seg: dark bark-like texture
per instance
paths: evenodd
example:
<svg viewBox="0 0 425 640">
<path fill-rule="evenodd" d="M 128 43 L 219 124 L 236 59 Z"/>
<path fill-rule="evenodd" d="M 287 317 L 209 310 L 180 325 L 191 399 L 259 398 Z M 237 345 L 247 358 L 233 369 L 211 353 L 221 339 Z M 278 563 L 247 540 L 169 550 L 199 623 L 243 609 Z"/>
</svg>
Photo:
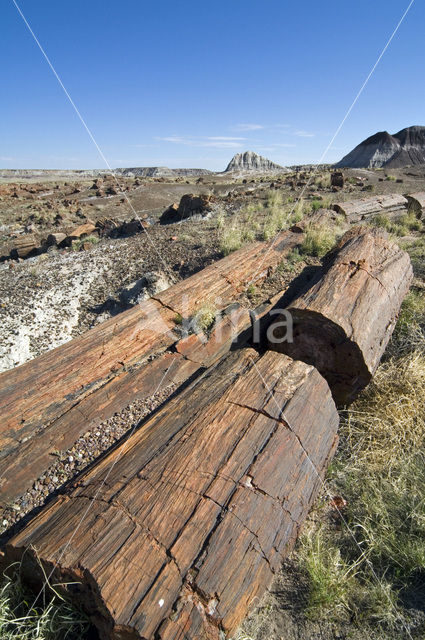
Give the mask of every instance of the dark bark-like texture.
<svg viewBox="0 0 425 640">
<path fill-rule="evenodd" d="M 288 306 L 293 322 L 293 341 L 285 340 L 286 326 L 278 326 L 283 318 L 277 318 L 274 326 L 269 327 L 269 347 L 315 366 L 329 382 L 336 403 L 341 405 L 351 402 L 362 388 L 368 384 L 378 365 L 395 326 L 402 302 L 412 281 L 412 269 L 409 256 L 394 243 L 383 230 L 363 227 L 355 227 L 345 234 L 336 248 L 327 258 L 322 276 L 306 291 L 292 301 Z"/>
<path fill-rule="evenodd" d="M 3 566 L 20 559 L 24 577 L 37 585 L 44 579 L 35 559 L 39 559 L 54 582 L 80 582 L 67 588 L 93 617 L 103 639 L 138 640 L 219 640 L 221 633 L 232 634 L 255 598 L 262 595 L 284 556 L 288 553 L 321 483 L 321 478 L 336 446 L 338 417 L 327 383 L 313 367 L 271 351 L 260 357 L 253 349 L 243 349 L 229 354 L 143 424 L 141 428 L 82 476 L 74 488 L 51 503 L 6 545 Z"/>
<path fill-rule="evenodd" d="M 410 194 L 406 196 L 408 203 L 408 207 L 409 211 L 413 212 L 418 218 L 422 218 L 424 213 L 425 207 L 425 192 L 415 192 L 417 193 Z"/>
</svg>

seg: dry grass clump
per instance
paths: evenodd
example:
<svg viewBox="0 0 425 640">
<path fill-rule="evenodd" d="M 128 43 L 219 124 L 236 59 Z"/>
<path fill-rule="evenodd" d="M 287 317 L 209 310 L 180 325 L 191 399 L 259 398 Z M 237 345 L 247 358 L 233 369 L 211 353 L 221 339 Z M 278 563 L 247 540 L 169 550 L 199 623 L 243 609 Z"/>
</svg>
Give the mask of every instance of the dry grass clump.
<svg viewBox="0 0 425 640">
<path fill-rule="evenodd" d="M 208 331 L 212 327 L 216 320 L 217 314 L 217 309 L 211 302 L 205 301 L 197 310 L 192 319 L 192 326 L 196 332 L 204 331 Z"/>
<path fill-rule="evenodd" d="M 386 638 L 402 638 L 406 628 L 416 623 L 416 632 L 425 631 L 425 616 L 413 623 L 407 610 L 425 596 L 425 317 L 425 301 L 422 293 L 414 291 L 406 298 L 395 334 L 386 355 L 372 382 L 355 403 L 342 417 L 340 432 L 341 444 L 330 475 L 331 494 L 342 496 L 346 503 L 343 515 L 345 522 L 329 518 L 329 509 L 322 508 L 321 525 L 313 524 L 301 540 L 299 554 L 301 565 L 308 577 L 310 593 L 306 613 L 316 619 L 345 621 L 352 620 L 370 637 L 384 630 Z"/>
<path fill-rule="evenodd" d="M 304 240 L 301 246 L 301 253 L 317 257 L 322 257 L 333 247 L 340 232 L 339 228 L 335 227 L 331 228 L 325 225 L 309 225 L 306 231 Z"/>
<path fill-rule="evenodd" d="M 265 240 L 268 240 L 275 236 L 278 232 L 288 228 L 290 223 L 290 216 L 286 207 L 284 207 L 282 193 L 276 190 L 270 193 L 267 199 L 266 210 L 261 237 Z"/>
<path fill-rule="evenodd" d="M 263 208 L 261 203 L 251 204 L 240 210 L 227 223 L 223 212 L 217 217 L 217 228 L 221 230 L 220 239 L 220 249 L 224 256 L 228 255 L 234 251 L 251 242 L 255 241 L 261 229 L 259 218 Z"/>
<path fill-rule="evenodd" d="M 274 190 L 269 193 L 265 204 L 253 203 L 241 209 L 226 223 L 225 213 L 219 213 L 216 220 L 216 226 L 220 231 L 220 248 L 223 254 L 226 255 L 257 239 L 268 241 L 273 238 L 276 234 L 289 228 L 294 224 L 302 219 L 306 213 L 311 211 L 314 204 L 305 201 L 301 198 L 294 203 L 291 197 L 284 203 L 282 192 L 278 190 Z M 321 200 L 320 207 L 327 206 Z"/>
<path fill-rule="evenodd" d="M 331 176 L 330 172 L 326 172 L 319 175 L 315 178 L 314 183 L 318 188 L 327 189 L 331 187 Z"/>
<path fill-rule="evenodd" d="M 413 239 L 405 239 L 400 241 L 400 245 L 406 250 L 407 250 L 410 256 L 414 271 L 416 277 L 425 281 L 425 235 L 423 234 Z"/>
<path fill-rule="evenodd" d="M 75 239 L 72 243 L 72 250 L 75 251 L 80 251 L 83 246 L 86 243 L 94 245 L 98 244 L 101 240 L 96 236 L 91 235 L 93 236 L 89 236 L 76 240 Z"/>
<path fill-rule="evenodd" d="M 37 603 L 33 605 L 35 596 L 27 591 L 20 580 L 19 565 L 15 566 L 10 576 L 4 576 L 0 586 L 0 639 L 5 640 L 82 640 L 88 631 L 90 626 L 88 618 L 80 611 L 76 610 L 69 601 L 57 593 L 51 586 L 47 586 L 46 594 L 40 597 Z"/>
<path fill-rule="evenodd" d="M 384 214 L 379 214 L 372 219 L 370 223 L 372 226 L 384 228 L 386 230 L 391 234 L 395 236 L 402 237 L 407 235 L 413 231 L 420 231 L 422 228 L 422 221 L 417 218 L 414 213 L 410 212 L 394 221 Z"/>
<path fill-rule="evenodd" d="M 226 256 L 239 249 L 243 246 L 255 240 L 255 233 L 250 229 L 245 228 L 242 224 L 234 223 L 224 229 L 221 235 L 220 244 L 220 249 L 224 256 Z"/>
</svg>

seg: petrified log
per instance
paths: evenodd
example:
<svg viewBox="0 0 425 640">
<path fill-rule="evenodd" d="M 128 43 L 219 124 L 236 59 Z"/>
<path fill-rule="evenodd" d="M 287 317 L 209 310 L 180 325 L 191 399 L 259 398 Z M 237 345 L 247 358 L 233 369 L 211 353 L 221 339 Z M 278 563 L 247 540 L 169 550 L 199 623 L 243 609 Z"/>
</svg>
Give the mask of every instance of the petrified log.
<svg viewBox="0 0 425 640">
<path fill-rule="evenodd" d="M 45 247 L 57 246 L 61 244 L 66 238 L 66 234 L 59 232 L 55 232 L 57 233 L 49 234 L 45 243 Z"/>
<path fill-rule="evenodd" d="M 418 218 L 421 218 L 425 209 L 425 192 L 418 192 L 416 193 L 410 194 L 406 196 L 408 203 L 408 207 L 409 211 L 413 212 Z"/>
<path fill-rule="evenodd" d="M 344 174 L 340 171 L 336 171 L 331 173 L 331 177 L 330 178 L 331 182 L 331 186 L 340 187 L 340 188 L 344 187 Z"/>
<path fill-rule="evenodd" d="M 36 557 L 55 583 L 70 583 L 68 589 L 92 617 L 103 639 L 215 640 L 235 630 L 254 598 L 261 596 L 285 554 L 290 550 L 321 482 L 321 477 L 336 447 L 338 416 L 327 383 L 314 368 L 271 351 L 261 357 L 253 349 L 234 351 L 144 423 L 142 427 L 85 474 L 68 494 L 58 497 L 6 544 L 3 566 L 22 558 L 23 575 L 38 586 L 43 579 Z"/>
<path fill-rule="evenodd" d="M 64 444 L 75 436 L 74 441 L 87 430 L 86 408 L 113 404 L 115 412 L 124 406 L 109 401 L 121 383 L 133 385 L 128 374 L 144 365 L 149 358 L 160 355 L 178 341 L 175 321 L 179 313 L 185 319 L 192 315 L 206 300 L 212 301 L 218 310 L 224 309 L 240 295 L 256 272 L 255 282 L 260 282 L 266 277 L 269 268 L 277 265 L 285 254 L 302 241 L 302 235 L 289 232 L 281 233 L 275 243 L 255 243 L 236 252 L 150 299 L 97 326 L 81 336 L 19 367 L 0 374 L 0 402 L 3 420 L 0 426 L 0 460 L 4 460 L 0 467 L 0 501 L 20 494 L 24 482 L 46 468 L 41 466 L 55 447 L 54 439 Z M 47 426 L 53 438 L 46 435 L 44 455 L 39 447 L 40 464 L 34 455 L 28 474 L 25 470 L 15 471 L 22 482 L 12 483 L 9 464 L 20 449 L 30 452 L 32 438 L 42 443 L 42 435 Z M 87 414 L 93 416 L 91 408 Z M 258 269 L 263 260 L 265 265 Z"/>
<path fill-rule="evenodd" d="M 80 435 L 95 427 L 134 401 L 149 398 L 160 388 L 162 389 L 170 385 L 181 385 L 194 375 L 215 362 L 234 345 L 250 342 L 252 332 L 249 312 L 235 304 L 225 311 L 208 337 L 203 334 L 192 334 L 178 341 L 174 346 L 174 351 L 168 350 L 152 360 L 119 372 L 115 377 L 110 378 L 98 389 L 40 430 L 36 430 L 30 437 L 23 439 L 16 447 L 11 443 L 3 452 L 0 462 L 0 506 L 4 506 L 23 494 L 32 484 L 51 464 L 53 455 L 66 450 L 74 444 Z"/>
<path fill-rule="evenodd" d="M 387 233 L 381 229 L 354 227 L 343 236 L 336 249 L 329 255 L 322 274 L 310 288 L 292 301 L 288 308 L 293 323 L 292 332 L 288 331 L 288 318 L 280 317 L 268 329 L 269 347 L 315 366 L 329 382 L 335 401 L 340 405 L 348 403 L 368 384 L 378 365 L 395 326 L 402 302 L 409 288 L 413 275 L 409 256 L 390 240 Z"/>
<path fill-rule="evenodd" d="M 86 223 L 74 228 L 71 232 L 69 232 L 65 239 L 62 243 L 65 246 L 70 246 L 74 240 L 83 239 L 83 238 L 99 231 L 97 227 L 91 222 Z"/>
<path fill-rule="evenodd" d="M 404 196 L 397 194 L 390 194 L 388 195 L 382 195 L 340 203 L 334 205 L 334 210 L 346 216 L 350 223 L 357 223 L 363 220 L 368 220 L 379 214 L 393 217 L 400 215 L 406 212 L 408 202 Z"/>
<path fill-rule="evenodd" d="M 15 240 L 12 248 L 10 251 L 10 256 L 13 258 L 27 258 L 31 256 L 35 255 L 39 252 L 40 248 L 40 239 L 36 235 L 32 234 L 24 234 L 23 236 Z"/>
<path fill-rule="evenodd" d="M 168 207 L 160 217 L 160 224 L 166 224 L 179 222 L 197 213 L 203 214 L 203 215 L 211 209 L 211 202 L 212 196 L 205 194 L 198 195 L 190 194 L 185 194 L 182 197 L 178 206 L 174 203 Z"/>
</svg>

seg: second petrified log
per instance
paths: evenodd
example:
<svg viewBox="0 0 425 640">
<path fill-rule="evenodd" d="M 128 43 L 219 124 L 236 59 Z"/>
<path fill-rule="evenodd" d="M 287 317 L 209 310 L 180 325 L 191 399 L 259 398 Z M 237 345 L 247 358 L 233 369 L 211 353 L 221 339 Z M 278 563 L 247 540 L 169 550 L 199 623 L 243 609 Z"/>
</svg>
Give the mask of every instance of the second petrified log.
<svg viewBox="0 0 425 640">
<path fill-rule="evenodd" d="M 334 251 L 329 255 L 322 274 L 310 288 L 292 301 L 288 308 L 289 317 L 276 319 L 268 329 L 269 347 L 315 366 L 328 381 L 337 404 L 344 405 L 353 400 L 361 389 L 368 384 L 378 365 L 395 326 L 402 302 L 409 288 L 412 278 L 412 269 L 409 256 L 394 243 L 383 230 L 364 227 L 355 227 L 345 234 Z M 291 319 L 293 324 L 291 333 L 287 326 Z"/>
<path fill-rule="evenodd" d="M 102 639 L 127 640 L 216 640 L 234 631 L 254 599 L 263 593 L 284 555 L 288 553 L 320 485 L 322 475 L 336 446 L 338 417 L 327 383 L 314 368 L 271 351 L 261 357 L 252 348 L 233 352 L 154 415 L 140 429 L 85 474 L 68 494 L 58 497 L 6 544 L 3 566 L 21 558 L 24 578 L 39 585 L 44 579 L 37 558 L 54 583 L 69 583 L 67 588 L 92 616 Z"/>
<path fill-rule="evenodd" d="M 362 221 L 367 221 L 378 215 L 387 215 L 391 217 L 395 217 L 400 216 L 407 212 L 407 200 L 404 196 L 397 194 L 389 194 L 385 195 L 378 195 L 363 199 L 357 199 L 352 201 L 342 202 L 334 205 L 335 211 L 346 216 L 350 223 L 358 223 Z"/>
</svg>

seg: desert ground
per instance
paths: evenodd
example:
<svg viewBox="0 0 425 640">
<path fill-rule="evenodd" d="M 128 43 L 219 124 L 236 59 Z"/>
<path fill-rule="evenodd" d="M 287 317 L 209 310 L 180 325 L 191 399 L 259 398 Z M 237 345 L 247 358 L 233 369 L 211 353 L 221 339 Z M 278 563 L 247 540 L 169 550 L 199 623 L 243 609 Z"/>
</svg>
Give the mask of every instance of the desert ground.
<svg viewBox="0 0 425 640">
<path fill-rule="evenodd" d="M 267 175 L 230 173 L 166 177 L 112 176 L 104 172 L 0 172 L 0 311 L 2 327 L 0 346 L 0 371 L 10 370 L 74 338 L 154 294 L 191 275 L 247 243 L 272 237 L 281 229 L 301 223 L 308 216 L 323 209 L 329 211 L 334 204 L 379 195 L 415 193 L 424 190 L 425 165 L 397 169 L 342 169 L 344 186 L 331 185 L 331 167 L 293 167 L 287 173 Z M 312 575 L 308 549 L 318 543 L 317 530 L 324 531 L 336 549 L 344 524 L 333 510 L 329 495 L 323 492 L 309 518 L 304 538 L 283 566 L 269 592 L 249 616 L 236 638 L 240 640 L 340 640 L 424 638 L 425 616 L 422 598 L 411 596 L 401 578 L 394 588 L 402 591 L 402 616 L 391 625 L 383 610 L 364 618 L 348 604 L 349 595 L 339 597 L 321 608 L 309 606 Z M 0 530 L 3 542 L 33 511 L 41 506 L 174 392 L 170 385 L 144 402 L 131 404 L 84 436 L 56 459 L 34 486 L 0 513 Z M 263 285 L 241 292 L 239 302 L 251 310 L 283 289 L 307 267 L 316 266 L 337 235 L 341 221 L 337 216 L 323 250 L 297 254 L 291 262 L 270 272 Z M 389 232 L 411 253 L 415 275 L 414 285 L 415 307 L 409 318 L 418 331 L 423 329 L 424 249 L 422 223 L 394 223 Z M 344 502 L 354 500 L 352 486 L 345 485 L 343 467 L 353 465 L 353 418 L 344 414 L 340 448 L 327 482 L 333 495 L 344 495 Z M 361 412 L 367 403 L 374 405 L 380 384 L 389 385 L 384 372 L 396 358 L 409 357 L 424 345 L 411 346 L 400 328 L 387 352 L 381 376 L 353 408 Z M 180 215 L 177 206 L 184 195 L 202 196 L 200 205 L 187 217 Z M 419 596 L 423 591 L 423 569 L 413 575 Z M 164 223 L 162 216 L 175 202 L 173 222 Z M 344 561 L 351 580 L 356 580 L 347 555 Z M 350 471 L 350 484 L 359 480 L 354 471 Z M 341 568 L 334 557 L 336 582 Z M 84 637 L 96 638 L 93 628 Z"/>
</svg>

